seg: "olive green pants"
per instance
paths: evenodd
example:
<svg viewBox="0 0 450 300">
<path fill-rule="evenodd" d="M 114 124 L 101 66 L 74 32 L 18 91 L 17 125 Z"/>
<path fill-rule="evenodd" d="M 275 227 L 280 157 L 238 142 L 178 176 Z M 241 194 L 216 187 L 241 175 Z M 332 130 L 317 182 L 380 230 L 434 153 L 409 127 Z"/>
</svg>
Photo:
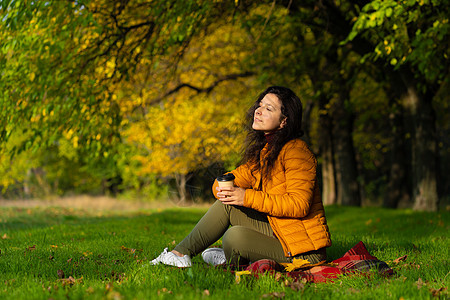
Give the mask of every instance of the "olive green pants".
<svg viewBox="0 0 450 300">
<path fill-rule="evenodd" d="M 292 262 L 292 258 L 285 257 L 283 249 L 281 244 L 274 234 L 266 215 L 262 213 L 249 208 L 239 206 L 225 205 L 220 201 L 217 200 L 200 220 L 188 236 L 181 241 L 174 249 L 179 252 L 193 257 L 207 248 L 223 236 L 222 243 L 227 261 L 233 264 L 247 264 L 262 259 L 270 259 L 280 263 L 287 263 Z M 326 253 L 325 248 L 295 256 L 315 263 L 322 261 L 326 259 Z"/>
</svg>

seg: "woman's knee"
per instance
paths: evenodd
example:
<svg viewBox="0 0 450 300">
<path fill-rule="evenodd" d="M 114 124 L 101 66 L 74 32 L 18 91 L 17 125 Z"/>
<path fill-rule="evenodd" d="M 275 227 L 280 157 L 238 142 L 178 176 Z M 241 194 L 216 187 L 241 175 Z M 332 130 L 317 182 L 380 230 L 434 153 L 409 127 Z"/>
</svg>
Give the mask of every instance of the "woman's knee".
<svg viewBox="0 0 450 300">
<path fill-rule="evenodd" d="M 225 233 L 222 240 L 223 248 L 227 259 L 231 258 L 234 255 L 240 255 L 241 250 L 247 248 L 249 241 L 248 228 L 241 226 L 231 226 Z"/>
</svg>

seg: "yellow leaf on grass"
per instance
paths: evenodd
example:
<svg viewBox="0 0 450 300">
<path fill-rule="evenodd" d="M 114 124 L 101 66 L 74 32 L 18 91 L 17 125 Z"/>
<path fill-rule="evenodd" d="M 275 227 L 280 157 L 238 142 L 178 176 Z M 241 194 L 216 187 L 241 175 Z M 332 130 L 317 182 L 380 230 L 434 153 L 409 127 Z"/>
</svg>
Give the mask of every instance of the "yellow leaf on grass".
<svg viewBox="0 0 450 300">
<path fill-rule="evenodd" d="M 306 260 L 298 258 L 294 258 L 292 263 L 285 263 L 281 264 L 285 267 L 285 270 L 289 272 L 306 266 L 310 266 L 312 264 L 307 260 Z"/>
<path fill-rule="evenodd" d="M 240 283 L 241 277 L 243 275 L 249 275 L 252 273 L 249 271 L 239 271 L 235 273 L 235 281 L 236 283 Z"/>
<path fill-rule="evenodd" d="M 293 263 L 285 263 L 281 264 L 285 267 L 285 270 L 289 272 L 298 269 L 310 269 L 317 266 L 321 266 L 336 267 L 338 264 L 332 262 L 328 263 L 324 260 L 313 264 L 306 260 L 301 259 L 297 258 L 294 258 Z"/>
</svg>

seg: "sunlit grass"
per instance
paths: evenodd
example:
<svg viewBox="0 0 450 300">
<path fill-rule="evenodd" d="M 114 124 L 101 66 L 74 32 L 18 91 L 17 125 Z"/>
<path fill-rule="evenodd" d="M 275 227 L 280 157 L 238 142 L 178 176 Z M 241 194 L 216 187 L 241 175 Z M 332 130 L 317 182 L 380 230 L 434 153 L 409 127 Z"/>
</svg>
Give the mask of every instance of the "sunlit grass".
<svg viewBox="0 0 450 300">
<path fill-rule="evenodd" d="M 359 241 L 363 241 L 371 254 L 387 262 L 395 269 L 396 275 L 385 279 L 375 274 L 370 277 L 342 277 L 333 283 L 319 284 L 291 285 L 283 278 L 277 280 L 272 276 L 266 275 L 256 279 L 248 276 L 237 285 L 234 275 L 229 271 L 208 267 L 198 256 L 193 259 L 194 267 L 181 270 L 173 267 L 145 265 L 148 261 L 158 255 L 164 247 L 172 247 L 189 232 L 207 209 L 198 208 L 147 209 L 138 211 L 94 211 L 56 207 L 36 208 L 0 208 L 0 299 L 129 299 L 170 298 L 188 299 L 209 298 L 222 299 L 297 298 L 324 299 L 375 299 L 380 298 L 401 299 L 428 299 L 436 295 L 442 298 L 448 297 L 449 269 L 449 212 L 423 213 L 406 210 L 392 210 L 377 208 L 327 207 L 326 211 L 334 245 L 328 250 L 329 260 L 338 258 Z M 397 264 L 393 260 L 404 255 L 408 258 Z"/>
</svg>

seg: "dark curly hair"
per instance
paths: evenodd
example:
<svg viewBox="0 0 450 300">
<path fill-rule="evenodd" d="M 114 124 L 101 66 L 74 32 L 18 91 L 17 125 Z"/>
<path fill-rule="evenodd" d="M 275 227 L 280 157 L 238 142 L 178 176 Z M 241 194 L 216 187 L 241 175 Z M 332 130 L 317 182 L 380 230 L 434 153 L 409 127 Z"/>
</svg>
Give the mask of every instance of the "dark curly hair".
<svg viewBox="0 0 450 300">
<path fill-rule="evenodd" d="M 288 88 L 277 86 L 271 86 L 259 95 L 253 106 L 247 112 L 245 122 L 246 129 L 248 133 L 245 141 L 241 164 L 250 163 L 252 172 L 261 171 L 263 180 L 268 179 L 275 162 L 281 150 L 286 143 L 293 139 L 299 138 L 303 135 L 302 124 L 302 104 L 300 99 L 293 91 Z M 277 96 L 281 103 L 281 108 L 282 118 L 286 118 L 286 123 L 283 128 L 278 130 L 271 135 L 271 141 L 268 145 L 268 153 L 260 164 L 260 155 L 261 151 L 267 143 L 264 131 L 253 130 L 252 126 L 255 112 L 259 105 L 261 100 L 269 93 Z"/>
</svg>

